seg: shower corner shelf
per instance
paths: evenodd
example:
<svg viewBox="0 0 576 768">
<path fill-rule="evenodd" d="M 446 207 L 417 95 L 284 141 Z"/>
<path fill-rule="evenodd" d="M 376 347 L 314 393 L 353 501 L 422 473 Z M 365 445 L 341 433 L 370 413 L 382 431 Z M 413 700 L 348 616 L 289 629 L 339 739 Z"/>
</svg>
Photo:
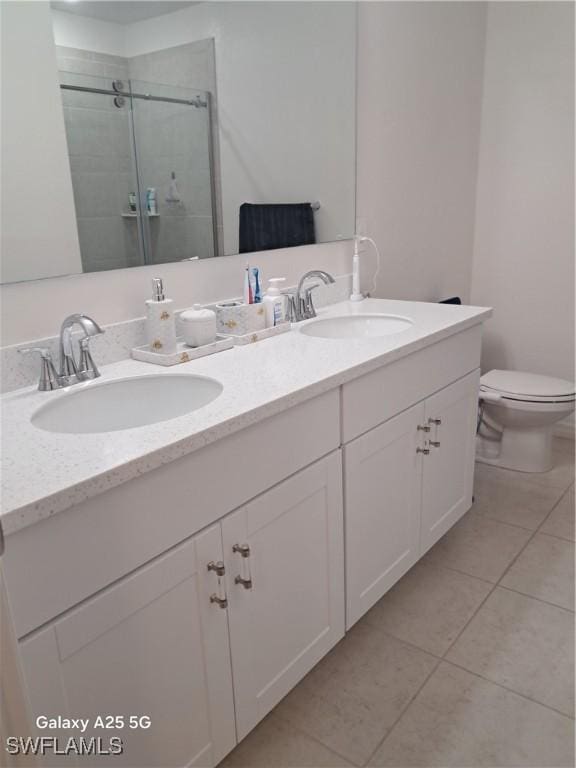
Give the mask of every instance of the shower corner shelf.
<svg viewBox="0 0 576 768">
<path fill-rule="evenodd" d="M 121 215 L 124 218 L 136 218 L 138 217 L 138 213 L 134 212 L 122 212 Z M 160 216 L 160 214 L 158 213 L 147 213 L 147 217 L 150 218 L 156 218 Z"/>
</svg>

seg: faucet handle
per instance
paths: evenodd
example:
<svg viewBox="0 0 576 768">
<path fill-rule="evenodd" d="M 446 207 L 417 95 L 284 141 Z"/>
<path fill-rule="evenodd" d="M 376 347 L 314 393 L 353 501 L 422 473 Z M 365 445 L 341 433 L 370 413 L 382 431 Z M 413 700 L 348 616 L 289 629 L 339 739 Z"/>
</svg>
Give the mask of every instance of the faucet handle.
<svg viewBox="0 0 576 768">
<path fill-rule="evenodd" d="M 101 375 L 93 359 L 89 348 L 91 336 L 85 336 L 79 341 L 80 355 L 78 367 L 78 374 L 83 379 L 93 379 L 97 378 Z M 105 331 L 100 330 L 99 333 L 103 333 Z"/>
<path fill-rule="evenodd" d="M 33 353 L 38 353 L 41 358 L 41 372 L 38 387 L 38 391 L 49 391 L 59 389 L 61 385 L 58 375 L 53 364 L 50 349 L 43 347 L 30 347 L 17 350 L 20 354 L 27 355 Z"/>
<path fill-rule="evenodd" d="M 296 293 L 292 292 L 282 292 L 282 296 L 284 297 L 286 302 L 285 309 L 285 314 L 287 322 L 297 322 L 299 318 L 298 319 L 297 304 Z"/>
<path fill-rule="evenodd" d="M 304 291 L 304 295 L 301 300 L 302 302 L 302 307 L 301 309 L 304 319 L 310 319 L 316 317 L 316 312 L 313 301 L 312 296 L 312 291 L 321 285 L 318 283 L 314 283 L 306 288 Z"/>
</svg>

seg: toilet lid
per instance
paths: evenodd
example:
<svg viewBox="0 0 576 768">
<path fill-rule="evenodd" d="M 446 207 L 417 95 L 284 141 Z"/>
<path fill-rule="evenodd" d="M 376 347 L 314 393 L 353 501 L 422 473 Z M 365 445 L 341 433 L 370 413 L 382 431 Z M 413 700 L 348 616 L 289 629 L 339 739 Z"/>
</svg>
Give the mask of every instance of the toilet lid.
<svg viewBox="0 0 576 768">
<path fill-rule="evenodd" d="M 496 391 L 511 399 L 538 401 L 559 401 L 574 400 L 576 396 L 574 383 L 566 380 L 525 372 L 501 370 L 492 370 L 481 377 L 481 388 Z"/>
</svg>

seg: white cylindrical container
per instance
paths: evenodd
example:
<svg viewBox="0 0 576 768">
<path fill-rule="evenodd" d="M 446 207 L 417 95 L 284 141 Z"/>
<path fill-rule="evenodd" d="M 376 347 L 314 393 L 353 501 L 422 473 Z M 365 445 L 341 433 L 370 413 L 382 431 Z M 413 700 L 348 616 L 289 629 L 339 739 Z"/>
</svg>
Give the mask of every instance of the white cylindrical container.
<svg viewBox="0 0 576 768">
<path fill-rule="evenodd" d="M 173 300 L 165 298 L 162 279 L 156 278 L 152 279 L 153 290 L 153 298 L 145 302 L 147 311 L 146 324 L 147 341 L 151 350 L 163 354 L 173 354 L 176 350 L 177 344 L 176 339 L 175 320 L 173 310 Z"/>
<path fill-rule="evenodd" d="M 192 347 L 199 347 L 211 343 L 215 341 L 217 332 L 216 325 L 216 313 L 208 308 L 204 308 L 199 304 L 194 304 L 192 309 L 185 311 L 180 314 L 180 325 L 185 343 Z"/>
<path fill-rule="evenodd" d="M 266 327 L 273 327 L 278 325 L 284 321 L 285 317 L 285 298 L 280 291 L 280 284 L 287 279 L 282 277 L 280 278 L 273 278 L 269 279 L 269 286 L 263 298 L 262 302 L 265 308 Z"/>
</svg>

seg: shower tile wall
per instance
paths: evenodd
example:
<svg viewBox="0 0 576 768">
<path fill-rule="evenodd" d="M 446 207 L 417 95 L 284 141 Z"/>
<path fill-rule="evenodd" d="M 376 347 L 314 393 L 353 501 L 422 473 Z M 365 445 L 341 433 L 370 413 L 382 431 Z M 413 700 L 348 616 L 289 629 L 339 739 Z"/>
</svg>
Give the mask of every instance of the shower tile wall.
<svg viewBox="0 0 576 768">
<path fill-rule="evenodd" d="M 161 217 L 150 222 L 151 237 L 156 260 L 171 261 L 175 259 L 195 257 L 204 258 L 214 255 L 212 211 L 206 110 L 165 103 L 139 102 L 135 104 L 137 118 L 140 166 L 145 185 L 156 187 Z M 213 99 L 213 151 L 217 202 L 221 200 L 218 144 L 216 83 L 214 41 L 209 39 L 133 57 L 128 60 L 130 79 L 147 83 L 160 83 L 177 88 L 189 88 L 211 92 Z M 165 203 L 171 171 L 176 172 L 178 188 L 183 200 L 181 208 Z M 223 238 L 221 209 L 215 212 L 218 224 L 216 251 L 221 254 Z M 182 97 L 177 91 L 168 95 Z M 166 89 L 162 89 L 161 95 L 166 95 Z"/>
<path fill-rule="evenodd" d="M 136 188 L 130 140 L 129 109 L 115 107 L 110 96 L 61 90 L 62 96 L 83 268 L 87 272 L 142 265 L 135 220 L 122 218 L 121 213 L 128 209 L 128 194 Z M 61 72 L 72 72 L 106 79 L 106 87 L 110 87 L 112 79 L 128 79 L 128 64 L 123 58 L 56 45 L 58 67 Z"/>
<path fill-rule="evenodd" d="M 128 205 L 128 193 L 136 188 L 130 141 L 129 108 L 117 109 L 109 96 L 62 91 L 82 258 L 85 272 L 138 265 L 142 263 L 138 244 L 136 219 L 121 218 Z M 153 263 L 170 262 L 193 257 L 204 258 L 215 255 L 207 134 L 206 110 L 168 103 L 134 100 L 140 170 L 144 187 L 156 187 L 159 217 L 148 220 Z M 107 79 L 106 88 L 115 79 L 129 79 L 208 91 L 215 97 L 216 87 L 213 40 L 206 40 L 128 59 L 83 50 L 57 46 L 58 69 L 62 72 L 71 72 Z M 176 173 L 182 205 L 166 203 L 171 171 Z M 217 141 L 214 150 L 217 186 L 220 178 Z M 218 226 L 216 252 L 221 253 L 222 227 Z M 159 95 L 167 95 L 164 88 L 159 90 Z M 222 199 L 217 187 L 217 201 Z"/>
</svg>

